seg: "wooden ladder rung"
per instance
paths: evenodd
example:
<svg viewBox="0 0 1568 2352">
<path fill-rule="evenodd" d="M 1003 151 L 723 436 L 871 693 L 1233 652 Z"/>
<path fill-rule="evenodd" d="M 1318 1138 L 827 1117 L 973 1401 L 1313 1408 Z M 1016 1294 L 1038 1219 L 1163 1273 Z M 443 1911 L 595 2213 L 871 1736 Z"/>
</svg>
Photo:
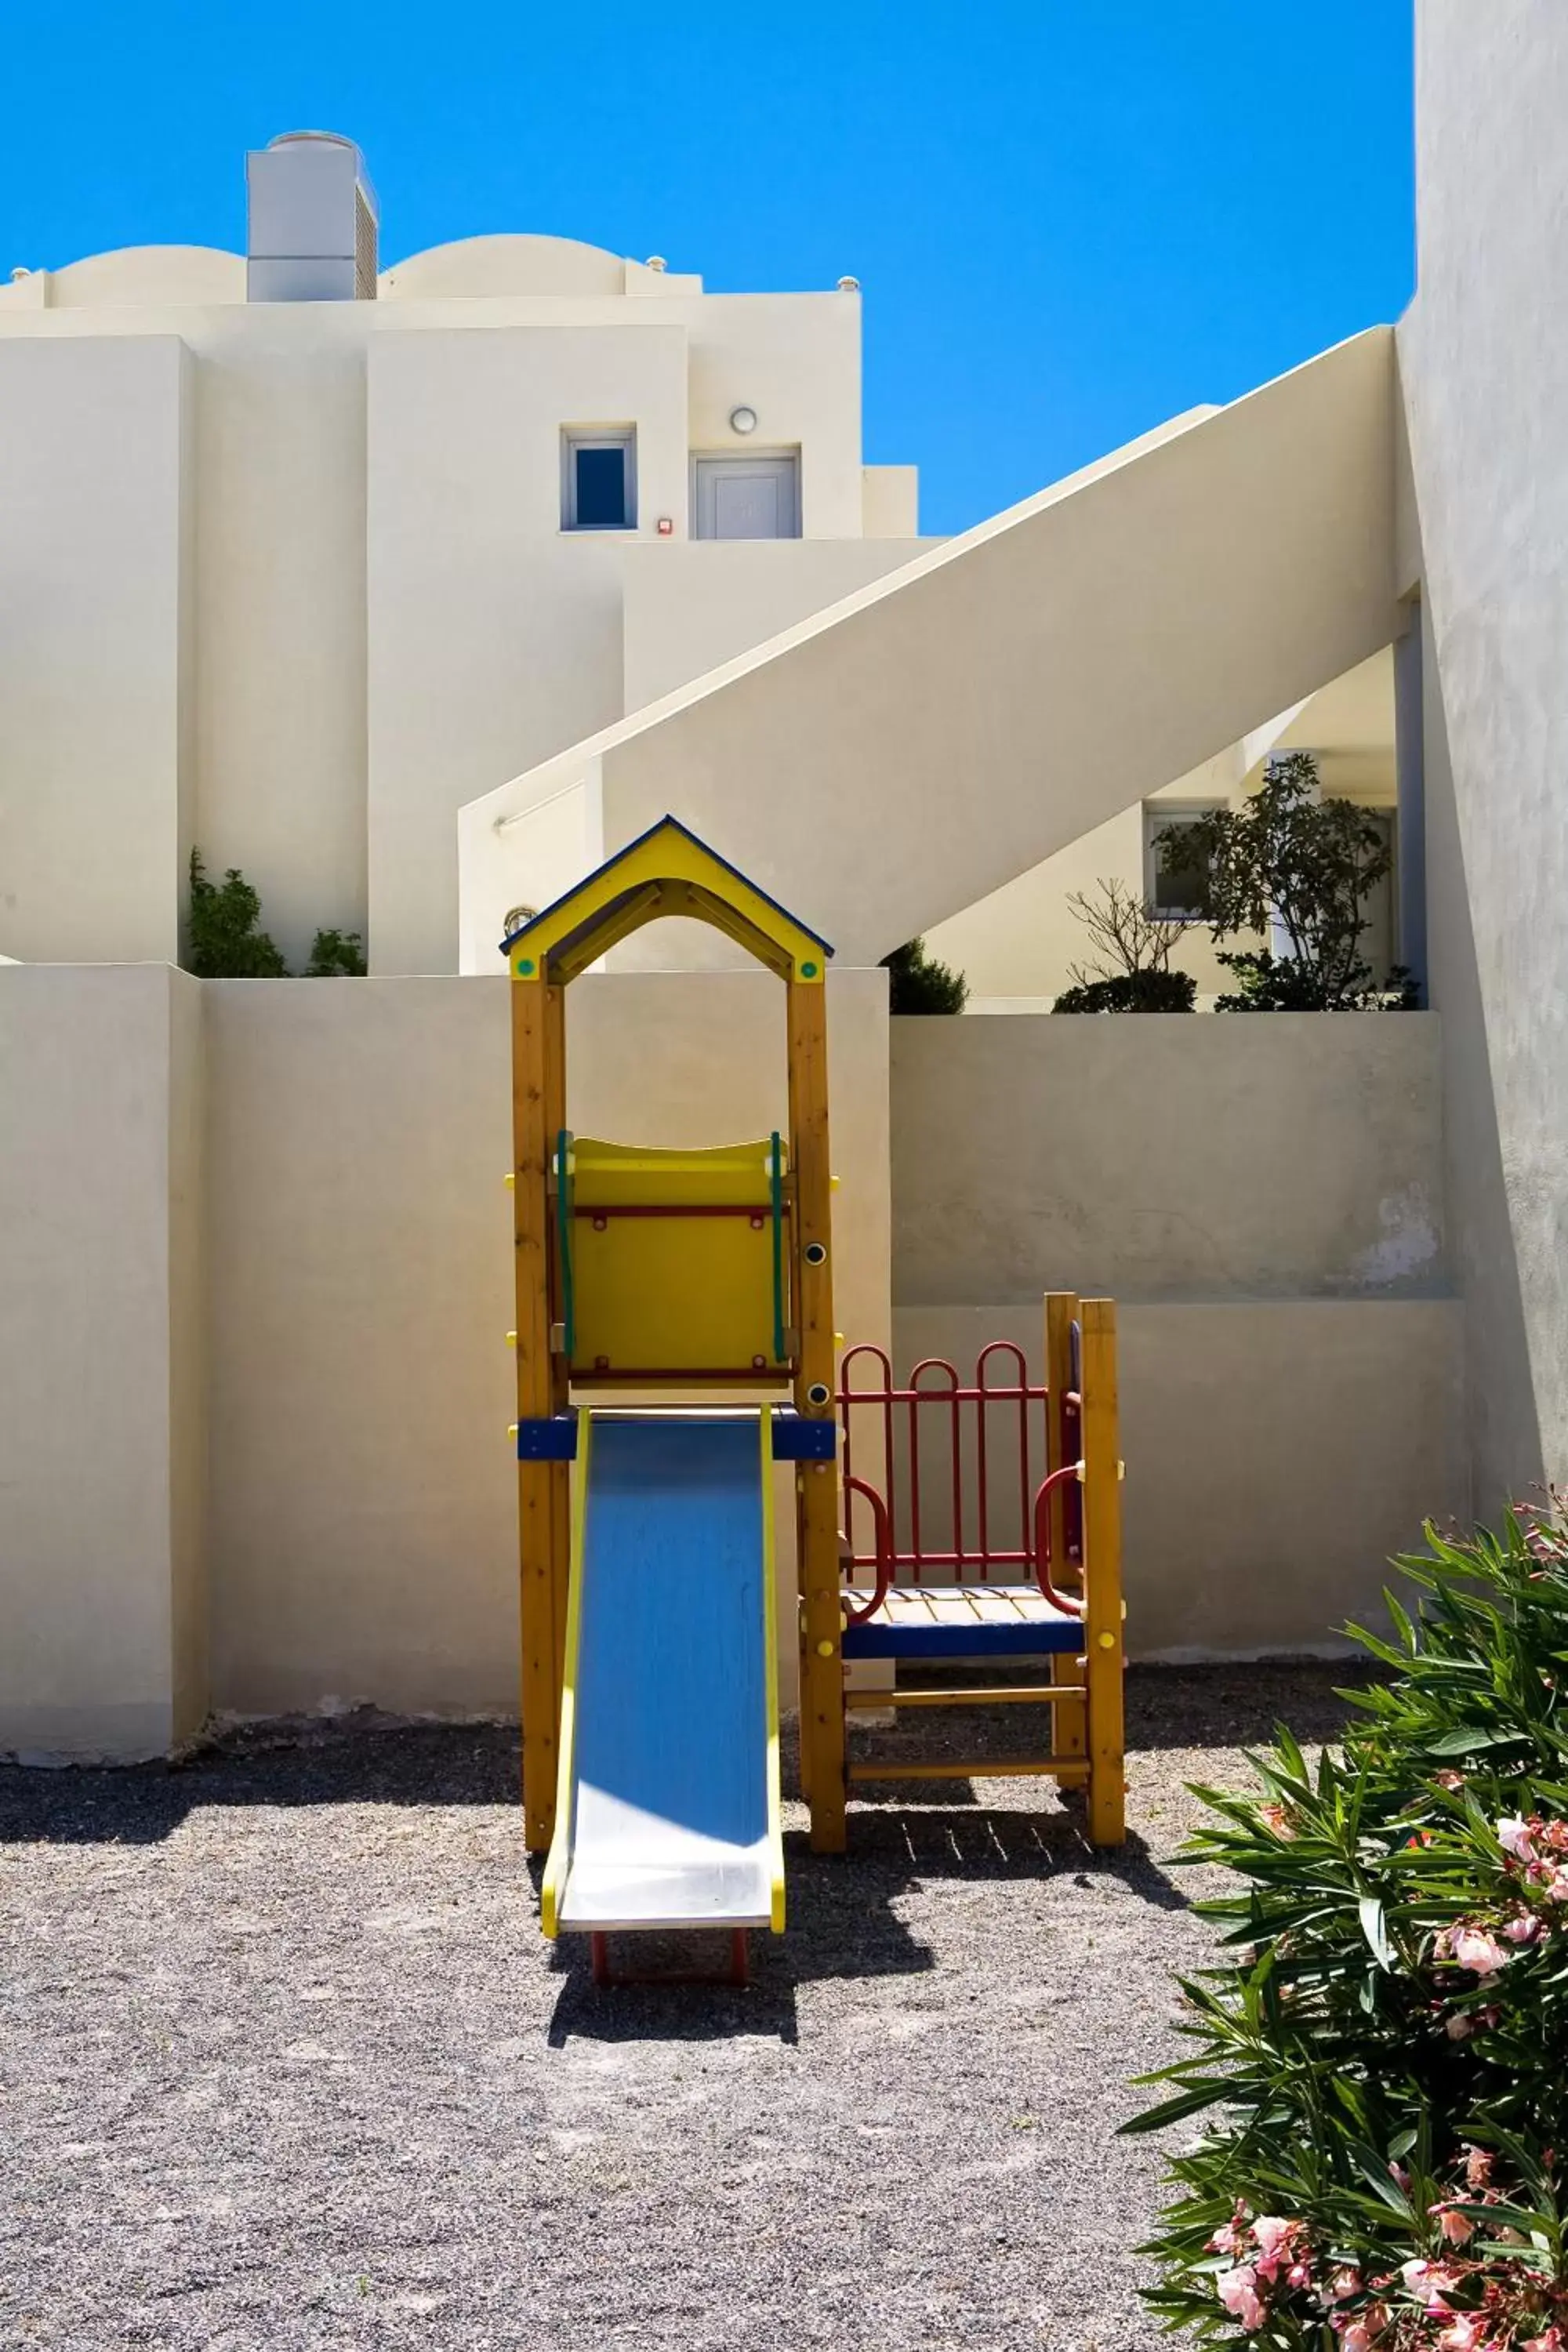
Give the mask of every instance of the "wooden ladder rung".
<svg viewBox="0 0 1568 2352">
<path fill-rule="evenodd" d="M 1090 1768 L 1082 1757 L 1052 1757 L 1036 1759 L 978 1759 L 967 1762 L 919 1763 L 880 1762 L 854 1762 L 847 1767 L 847 1778 L 851 1783 L 903 1780 L 926 1780 L 1012 1777 L 1054 1777 L 1065 1783 L 1087 1783 Z"/>
<path fill-rule="evenodd" d="M 927 1689 L 858 1689 L 845 1692 L 845 1703 L 847 1709 L 870 1711 L 888 1706 L 912 1706 L 921 1707 L 1026 1704 L 1049 1705 L 1062 1700 L 1083 1699 L 1087 1694 L 1085 1685 L 1044 1685 L 1025 1686 Z"/>
</svg>

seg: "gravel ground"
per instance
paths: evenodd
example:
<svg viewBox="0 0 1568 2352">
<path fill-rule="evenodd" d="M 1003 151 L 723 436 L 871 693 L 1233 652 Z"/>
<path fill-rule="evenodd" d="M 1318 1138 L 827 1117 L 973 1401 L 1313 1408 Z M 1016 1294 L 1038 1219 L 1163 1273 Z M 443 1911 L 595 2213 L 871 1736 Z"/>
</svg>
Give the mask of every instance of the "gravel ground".
<svg viewBox="0 0 1568 2352">
<path fill-rule="evenodd" d="M 1140 2100 L 1126 2078 L 1172 2053 L 1170 1969 L 1202 1961 L 1206 1932 L 1187 1908 L 1197 1875 L 1168 1860 L 1195 1810 L 1184 1781 L 1243 1780 L 1240 1752 L 1285 1716 L 1304 1738 L 1331 1738 L 1344 1713 L 1324 1668 L 1136 1673 L 1129 1683 L 1132 1837 L 1123 1855 L 1099 1861 L 1083 1845 L 1075 1811 L 1037 1782 L 977 1779 L 854 1807 L 847 1860 L 812 1858 L 798 1808 L 788 1809 L 790 1931 L 755 1939 L 753 1987 L 594 1988 L 581 1945 L 544 1946 L 520 1843 L 514 1731 L 364 1726 L 249 1736 L 178 1769 L 0 1773 L 0 2346 L 167 2347 L 182 2352 L 652 2347 L 712 2352 L 1132 2352 L 1157 2340 L 1137 2300 L 1135 2244 L 1156 2203 L 1158 2150 L 1114 2133 Z M 899 1738 L 928 1748 L 958 1726 L 926 1716 Z"/>
</svg>

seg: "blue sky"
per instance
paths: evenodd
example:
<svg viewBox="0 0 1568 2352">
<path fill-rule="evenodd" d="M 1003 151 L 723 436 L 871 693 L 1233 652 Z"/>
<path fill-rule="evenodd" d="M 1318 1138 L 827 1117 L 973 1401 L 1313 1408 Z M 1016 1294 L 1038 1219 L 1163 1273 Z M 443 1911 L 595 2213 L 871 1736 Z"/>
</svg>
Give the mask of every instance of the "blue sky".
<svg viewBox="0 0 1568 2352">
<path fill-rule="evenodd" d="M 1410 0 L 799 0 L 789 13 L 663 0 L 601 0 L 591 9 L 285 0 L 252 6 L 10 0 L 3 42 L 10 100 L 0 152 L 0 267 L 59 264 L 118 244 L 174 241 L 243 244 L 243 151 L 287 127 L 332 127 L 360 140 L 382 199 L 384 261 L 445 239 L 503 227 L 564 234 L 702 273 L 712 290 L 829 288 L 847 271 L 865 286 L 867 459 L 921 465 L 923 528 L 958 530 L 1196 401 L 1227 399 L 1367 324 L 1397 317 L 1414 286 Z"/>
</svg>

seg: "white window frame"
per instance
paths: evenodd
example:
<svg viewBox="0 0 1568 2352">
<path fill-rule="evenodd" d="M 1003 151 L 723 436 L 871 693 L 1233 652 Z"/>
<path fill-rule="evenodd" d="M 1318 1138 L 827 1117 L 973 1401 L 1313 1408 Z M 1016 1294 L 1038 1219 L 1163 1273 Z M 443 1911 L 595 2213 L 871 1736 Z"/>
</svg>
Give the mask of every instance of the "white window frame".
<svg viewBox="0 0 1568 2352">
<path fill-rule="evenodd" d="M 1207 918 L 1191 909 L 1172 910 L 1163 908 L 1158 901 L 1159 867 L 1156 854 L 1156 835 L 1168 827 L 1205 818 L 1230 806 L 1225 799 L 1175 803 L 1144 802 L 1143 808 L 1144 906 L 1151 919 L 1185 924 L 1203 924 Z"/>
<path fill-rule="evenodd" d="M 606 426 L 566 426 L 562 431 L 562 530 L 565 532 L 594 534 L 637 530 L 637 429 L 635 425 Z M 619 524 L 592 524 L 578 521 L 576 457 L 580 451 L 612 448 L 623 452 L 625 461 L 626 519 Z"/>
</svg>

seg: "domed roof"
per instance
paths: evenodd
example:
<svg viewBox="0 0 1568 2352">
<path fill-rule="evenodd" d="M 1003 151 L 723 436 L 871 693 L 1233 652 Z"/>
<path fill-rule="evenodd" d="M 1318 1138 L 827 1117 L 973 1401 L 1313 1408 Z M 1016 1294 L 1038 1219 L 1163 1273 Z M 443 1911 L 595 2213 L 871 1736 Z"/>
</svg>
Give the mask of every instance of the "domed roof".
<svg viewBox="0 0 1568 2352">
<path fill-rule="evenodd" d="M 578 240 L 531 234 L 491 234 L 454 241 L 415 254 L 382 273 L 378 289 L 382 299 L 476 298 L 544 296 L 604 296 L 625 292 L 625 263 L 622 257 Z"/>
</svg>

